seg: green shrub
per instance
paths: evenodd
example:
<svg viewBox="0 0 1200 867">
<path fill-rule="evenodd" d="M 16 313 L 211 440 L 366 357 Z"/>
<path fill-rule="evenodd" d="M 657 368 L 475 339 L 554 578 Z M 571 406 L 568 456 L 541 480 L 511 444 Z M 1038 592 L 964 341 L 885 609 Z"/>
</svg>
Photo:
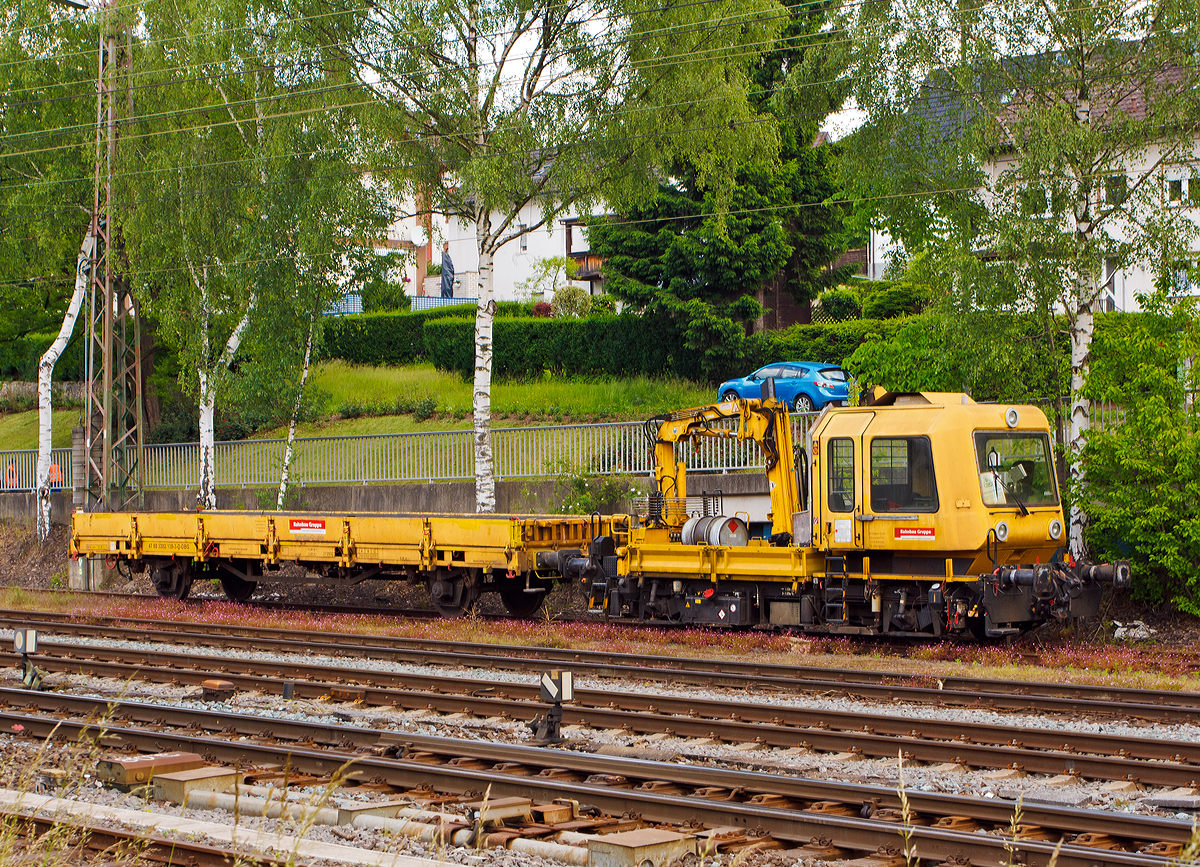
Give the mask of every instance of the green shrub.
<svg viewBox="0 0 1200 867">
<path fill-rule="evenodd" d="M 622 316 L 605 318 L 565 319 L 517 318 L 496 320 L 493 333 L 494 341 L 493 375 L 499 377 L 527 378 L 540 376 L 546 371 L 556 374 L 589 376 L 604 375 L 637 375 L 658 376 L 674 372 L 685 378 L 695 378 L 680 372 L 672 362 L 670 351 L 678 336 L 662 320 L 649 317 Z M 428 357 L 437 367 L 470 376 L 474 369 L 474 323 L 457 320 L 442 320 L 429 323 L 425 331 Z"/>
<path fill-rule="evenodd" d="M 591 297 L 590 308 L 588 315 L 593 317 L 600 316 L 608 316 L 615 315 L 616 311 L 616 304 L 615 299 L 611 296 L 606 294 L 596 295 Z"/>
<path fill-rule="evenodd" d="M 545 372 L 574 376 L 677 376 L 686 380 L 714 382 L 747 372 L 765 363 L 783 360 L 812 360 L 841 365 L 868 337 L 893 334 L 900 323 L 859 320 L 822 326 L 795 326 L 783 332 L 764 332 L 744 339 L 739 355 L 720 359 L 686 348 L 680 324 L 666 315 L 641 316 L 591 317 L 583 320 L 523 318 L 499 319 L 495 322 L 493 374 L 498 377 L 528 378 L 541 376 Z M 442 319 L 425 326 L 427 357 L 439 368 L 470 377 L 474 369 L 474 323 L 461 320 Z"/>
<path fill-rule="evenodd" d="M 860 318 L 863 314 L 858 298 L 855 292 L 849 289 L 837 287 L 829 289 L 822 293 L 816 301 L 820 311 L 836 322 Z"/>
<path fill-rule="evenodd" d="M 1194 302 L 1188 301 L 1172 309 L 1162 303 L 1143 314 L 1111 314 L 1098 318 L 1091 369 L 1084 393 L 1094 400 L 1123 409 L 1120 425 L 1090 432 L 1083 456 L 1086 483 L 1078 493 L 1091 520 L 1085 536 L 1093 559 L 1130 559 L 1132 568 L 1134 599 L 1153 605 L 1169 600 L 1188 613 L 1200 616 L 1200 406 L 1192 398 L 1200 384 L 1200 367 L 1190 361 L 1200 352 L 1200 332 Z"/>
<path fill-rule="evenodd" d="M 927 298 L 927 291 L 924 287 L 907 282 L 893 284 L 888 283 L 865 295 L 862 305 L 862 315 L 864 319 L 889 319 L 917 314 L 922 310 Z"/>
<path fill-rule="evenodd" d="M 558 288 L 554 295 L 551 303 L 552 315 L 556 318 L 564 318 L 581 317 L 587 314 L 591 308 L 591 300 L 587 291 L 581 287 L 573 284 L 567 284 Z"/>
<path fill-rule="evenodd" d="M 329 318 L 325 323 L 321 359 L 341 359 L 358 364 L 406 364 L 423 357 L 425 350 L 424 328 L 427 322 L 448 318 L 473 321 L 476 309 L 470 305 L 453 305 L 412 313 L 368 313 Z M 502 302 L 497 305 L 497 317 L 528 315 L 528 306 L 517 302 Z"/>
</svg>

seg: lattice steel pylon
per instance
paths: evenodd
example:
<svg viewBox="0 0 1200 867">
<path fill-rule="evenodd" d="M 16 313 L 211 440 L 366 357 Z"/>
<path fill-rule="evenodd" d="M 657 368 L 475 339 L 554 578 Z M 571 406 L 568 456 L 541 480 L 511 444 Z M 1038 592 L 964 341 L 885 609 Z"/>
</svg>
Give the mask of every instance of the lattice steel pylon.
<svg viewBox="0 0 1200 867">
<path fill-rule="evenodd" d="M 117 510 L 142 503 L 141 474 L 144 424 L 139 309 L 125 281 L 114 273 L 114 257 L 120 254 L 115 230 L 113 184 L 116 161 L 119 113 L 123 107 L 130 116 L 132 96 L 126 85 L 131 58 L 131 31 L 117 25 L 109 2 L 100 8 L 101 21 L 98 57 L 95 192 L 91 231 L 96 239 L 89 294 L 86 345 L 86 367 L 87 389 L 85 411 L 87 462 L 87 510 Z"/>
</svg>

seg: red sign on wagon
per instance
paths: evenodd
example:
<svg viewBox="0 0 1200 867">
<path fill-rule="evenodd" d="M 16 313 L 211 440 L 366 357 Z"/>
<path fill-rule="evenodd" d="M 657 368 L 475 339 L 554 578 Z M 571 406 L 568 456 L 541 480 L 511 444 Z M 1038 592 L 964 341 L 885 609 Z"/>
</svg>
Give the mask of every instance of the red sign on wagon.
<svg viewBox="0 0 1200 867">
<path fill-rule="evenodd" d="M 935 532 L 934 528 L 922 527 L 896 527 L 894 535 L 895 540 L 930 541 L 935 540 Z"/>
<path fill-rule="evenodd" d="M 326 528 L 325 519 L 305 519 L 293 518 L 289 520 L 289 528 L 292 534 L 326 535 Z"/>
</svg>

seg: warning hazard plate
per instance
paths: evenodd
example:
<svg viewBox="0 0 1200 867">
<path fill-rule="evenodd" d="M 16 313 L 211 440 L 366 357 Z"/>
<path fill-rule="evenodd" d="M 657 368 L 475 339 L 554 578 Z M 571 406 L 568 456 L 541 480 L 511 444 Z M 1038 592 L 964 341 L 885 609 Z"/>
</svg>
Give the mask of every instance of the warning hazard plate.
<svg viewBox="0 0 1200 867">
<path fill-rule="evenodd" d="M 294 518 L 289 520 L 289 526 L 290 532 L 294 534 L 317 535 L 326 535 L 326 524 L 324 519 L 298 519 Z"/>
<path fill-rule="evenodd" d="M 929 541 L 935 540 L 935 532 L 934 528 L 908 527 L 895 527 L 894 537 L 896 540 Z"/>
</svg>

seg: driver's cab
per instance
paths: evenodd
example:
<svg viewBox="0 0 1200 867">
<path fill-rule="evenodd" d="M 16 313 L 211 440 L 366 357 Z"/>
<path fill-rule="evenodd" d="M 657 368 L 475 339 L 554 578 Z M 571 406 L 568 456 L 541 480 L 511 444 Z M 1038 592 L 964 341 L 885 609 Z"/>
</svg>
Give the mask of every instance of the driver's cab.
<svg viewBox="0 0 1200 867">
<path fill-rule="evenodd" d="M 964 394 L 928 393 L 884 394 L 867 406 L 826 409 L 814 424 L 809 437 L 809 514 L 797 516 L 796 526 L 812 526 L 809 540 L 797 533 L 796 544 L 818 548 L 830 555 L 869 555 L 873 568 L 896 560 L 896 567 L 949 570 L 956 574 L 988 567 L 993 556 L 1002 564 L 1016 557 L 1048 560 L 1058 548 L 1062 525 L 1048 424 L 1037 408 L 978 404 Z"/>
</svg>

